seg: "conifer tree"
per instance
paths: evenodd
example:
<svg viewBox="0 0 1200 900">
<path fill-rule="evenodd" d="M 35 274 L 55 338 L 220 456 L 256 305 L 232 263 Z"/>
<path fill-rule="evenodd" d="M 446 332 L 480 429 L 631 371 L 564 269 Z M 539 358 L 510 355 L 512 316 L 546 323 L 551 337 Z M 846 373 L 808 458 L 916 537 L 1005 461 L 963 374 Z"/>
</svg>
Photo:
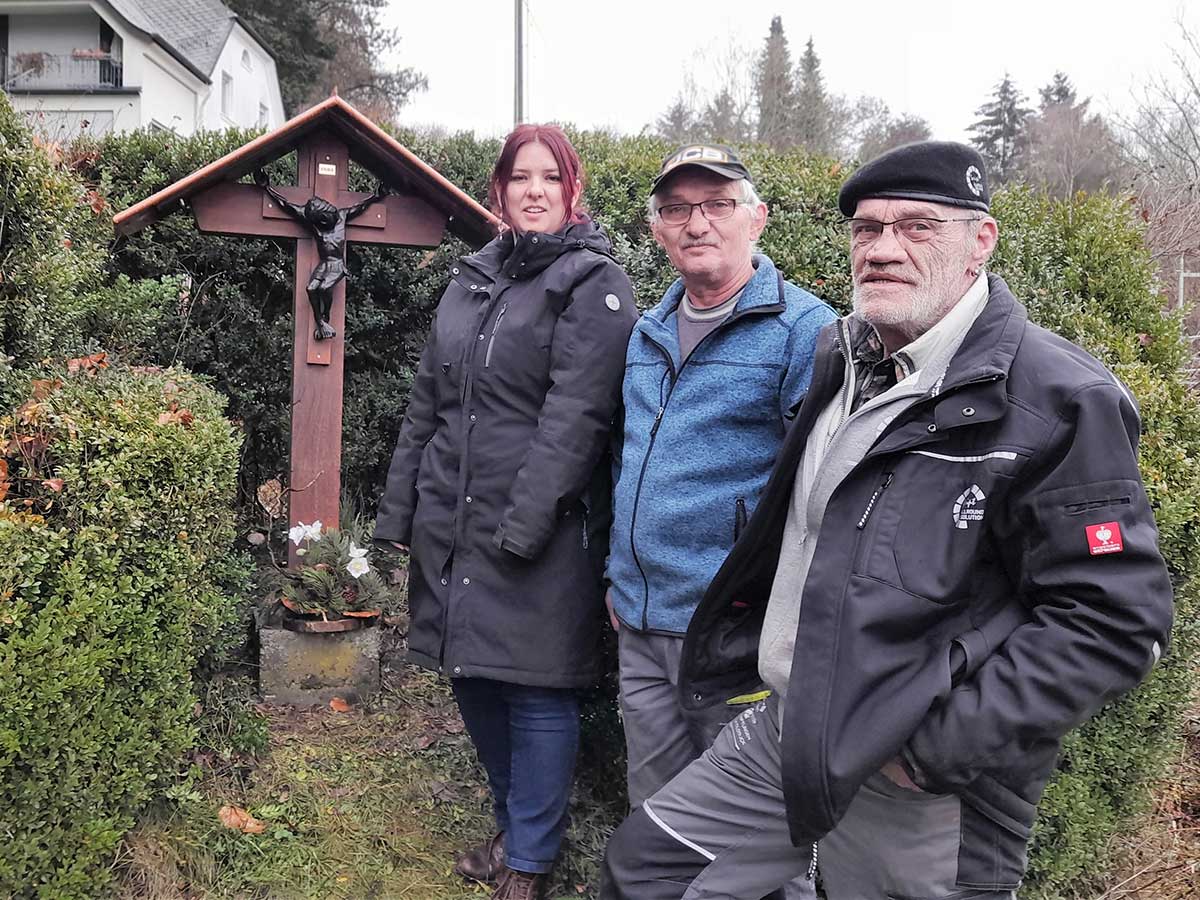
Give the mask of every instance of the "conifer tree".
<svg viewBox="0 0 1200 900">
<path fill-rule="evenodd" d="M 681 92 L 675 99 L 670 107 L 660 116 L 655 124 L 655 133 L 660 137 L 673 144 L 682 144 L 692 141 L 697 130 L 696 117 L 692 106 Z"/>
<path fill-rule="evenodd" d="M 1076 100 L 1076 92 L 1067 75 L 1060 71 L 1056 71 L 1051 82 L 1039 90 L 1041 107 L 1043 111 L 1051 105 L 1060 104 L 1074 105 Z"/>
<path fill-rule="evenodd" d="M 970 141 L 984 157 L 993 183 L 1002 184 L 1018 177 L 1027 142 L 1026 124 L 1031 111 L 1025 104 L 1026 98 L 1016 87 L 1006 72 L 1001 82 L 997 85 L 993 98 L 975 111 L 980 118 L 968 129 L 975 135 Z"/>
<path fill-rule="evenodd" d="M 785 149 L 794 142 L 795 132 L 796 92 L 789 49 L 780 16 L 774 16 L 771 22 L 769 35 L 766 39 L 757 64 L 755 88 L 758 104 L 757 139 L 777 150 Z"/>
<path fill-rule="evenodd" d="M 834 121 L 842 117 L 835 109 L 831 97 L 827 94 L 820 68 L 820 59 L 815 50 L 811 35 L 799 63 L 796 78 L 796 97 L 795 136 L 796 142 L 814 153 L 831 154 L 836 153 Z"/>
</svg>

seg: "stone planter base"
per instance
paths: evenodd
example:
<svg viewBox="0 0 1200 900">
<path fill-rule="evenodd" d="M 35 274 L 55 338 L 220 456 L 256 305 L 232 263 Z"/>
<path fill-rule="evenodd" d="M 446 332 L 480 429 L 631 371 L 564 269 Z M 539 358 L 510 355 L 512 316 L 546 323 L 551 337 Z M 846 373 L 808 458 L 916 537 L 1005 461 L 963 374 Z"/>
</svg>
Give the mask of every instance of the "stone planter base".
<svg viewBox="0 0 1200 900">
<path fill-rule="evenodd" d="M 334 696 L 353 703 L 362 702 L 380 689 L 380 629 L 374 626 L 341 633 L 317 634 L 297 633 L 275 627 L 261 627 L 260 632 L 260 659 L 259 688 L 264 702 L 275 705 L 302 706 L 326 705 Z"/>
</svg>

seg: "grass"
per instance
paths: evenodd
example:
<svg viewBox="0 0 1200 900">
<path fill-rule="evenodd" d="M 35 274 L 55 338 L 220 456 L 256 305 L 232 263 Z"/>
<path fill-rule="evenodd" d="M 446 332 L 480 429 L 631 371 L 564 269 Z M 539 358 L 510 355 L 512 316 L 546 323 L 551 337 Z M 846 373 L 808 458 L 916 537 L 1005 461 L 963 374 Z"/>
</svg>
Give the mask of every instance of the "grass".
<svg viewBox="0 0 1200 900">
<path fill-rule="evenodd" d="M 451 869 L 456 852 L 489 836 L 493 826 L 486 782 L 445 683 L 418 668 L 385 669 L 384 688 L 376 703 L 341 713 L 329 709 L 293 710 L 252 705 L 252 680 L 229 680 L 218 689 L 204 720 L 215 721 L 204 741 L 223 750 L 205 749 L 194 758 L 192 778 L 131 832 L 119 862 L 120 896 L 129 900 L 277 900 L 309 898 L 452 900 L 487 897 L 487 887 L 462 880 Z M 566 849 L 557 869 L 552 897 L 592 897 L 596 859 L 621 810 L 609 784 L 584 780 L 576 788 Z M 243 807 L 266 825 L 262 834 L 245 834 L 223 827 L 217 812 L 225 804 Z"/>
<path fill-rule="evenodd" d="M 446 683 L 422 669 L 385 663 L 382 694 L 370 704 L 339 713 L 331 709 L 295 710 L 256 705 L 253 678 L 220 678 L 211 683 L 203 703 L 201 749 L 192 758 L 190 775 L 129 834 L 117 866 L 122 900 L 276 900 L 398 898 L 417 900 L 483 900 L 489 889 L 454 876 L 451 866 L 458 851 L 491 835 L 492 817 L 486 783 Z M 1153 810 L 1112 848 L 1117 867 L 1096 890 L 1076 894 L 1096 900 L 1182 900 L 1200 896 L 1200 701 L 1188 719 L 1177 763 L 1155 790 Z M 585 706 L 583 754 L 571 809 L 572 822 L 550 897 L 594 898 L 598 862 L 608 835 L 623 813 L 623 759 L 612 751 L 620 736 L 604 731 L 618 726 L 596 705 Z M 222 826 L 217 811 L 225 804 L 243 807 L 266 825 L 262 834 L 243 834 Z"/>
<path fill-rule="evenodd" d="M 1184 725 L 1184 738 L 1177 758 L 1168 776 L 1154 788 L 1154 806 L 1138 827 L 1116 840 L 1113 854 L 1123 862 L 1106 880 L 1106 889 L 1096 895 L 1096 900 L 1189 900 L 1200 896 L 1200 703 L 1196 703 Z"/>
</svg>

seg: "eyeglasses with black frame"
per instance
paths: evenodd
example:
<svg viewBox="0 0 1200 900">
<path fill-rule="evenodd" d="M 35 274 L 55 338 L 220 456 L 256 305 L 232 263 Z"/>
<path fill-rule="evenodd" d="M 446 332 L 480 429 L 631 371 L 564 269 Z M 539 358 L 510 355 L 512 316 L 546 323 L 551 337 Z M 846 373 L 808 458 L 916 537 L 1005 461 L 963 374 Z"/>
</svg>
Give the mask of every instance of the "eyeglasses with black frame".
<svg viewBox="0 0 1200 900">
<path fill-rule="evenodd" d="M 906 217 L 890 221 L 882 221 L 864 218 L 851 218 L 844 220 L 852 246 L 862 246 L 873 242 L 882 236 L 885 227 L 892 225 L 896 234 L 911 243 L 920 243 L 932 239 L 940 230 L 941 225 L 950 223 L 980 221 L 981 217 L 970 217 L 945 219 L 932 217 Z"/>
<path fill-rule="evenodd" d="M 657 212 L 658 217 L 667 225 L 682 225 L 689 221 L 695 208 L 700 208 L 702 215 L 709 221 L 719 221 L 730 218 L 736 209 L 743 202 L 732 198 L 715 198 L 696 203 L 676 203 L 668 204 L 658 207 Z"/>
</svg>

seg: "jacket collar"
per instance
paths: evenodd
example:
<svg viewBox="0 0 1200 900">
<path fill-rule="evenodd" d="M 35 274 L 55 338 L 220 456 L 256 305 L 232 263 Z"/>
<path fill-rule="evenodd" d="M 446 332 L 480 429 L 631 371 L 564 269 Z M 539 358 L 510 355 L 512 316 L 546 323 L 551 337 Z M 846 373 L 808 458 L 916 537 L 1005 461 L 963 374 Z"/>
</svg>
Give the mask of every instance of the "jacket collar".
<svg viewBox="0 0 1200 900">
<path fill-rule="evenodd" d="M 977 381 L 1006 379 L 1021 342 L 1028 318 L 1025 308 L 1013 295 L 1004 280 L 997 275 L 988 274 L 988 301 L 963 340 L 948 367 L 942 389 Z"/>
<path fill-rule="evenodd" d="M 527 232 L 518 235 L 509 229 L 475 253 L 462 257 L 454 268 L 469 270 L 469 278 L 475 282 L 493 283 L 502 275 L 518 280 L 532 277 L 542 272 L 565 253 L 586 249 L 611 257 L 611 245 L 602 228 L 591 219 L 569 225 L 558 233 Z M 461 273 L 451 271 L 456 277 Z"/>
<path fill-rule="evenodd" d="M 782 279 L 776 268 L 768 257 L 762 254 L 755 254 L 752 259 L 756 271 L 744 288 L 740 297 L 730 316 L 736 316 L 747 311 L 763 312 L 782 311 L 785 307 Z M 668 317 L 675 312 L 682 301 L 685 288 L 681 277 L 669 287 L 660 303 L 647 312 L 646 316 L 664 324 Z"/>
</svg>

